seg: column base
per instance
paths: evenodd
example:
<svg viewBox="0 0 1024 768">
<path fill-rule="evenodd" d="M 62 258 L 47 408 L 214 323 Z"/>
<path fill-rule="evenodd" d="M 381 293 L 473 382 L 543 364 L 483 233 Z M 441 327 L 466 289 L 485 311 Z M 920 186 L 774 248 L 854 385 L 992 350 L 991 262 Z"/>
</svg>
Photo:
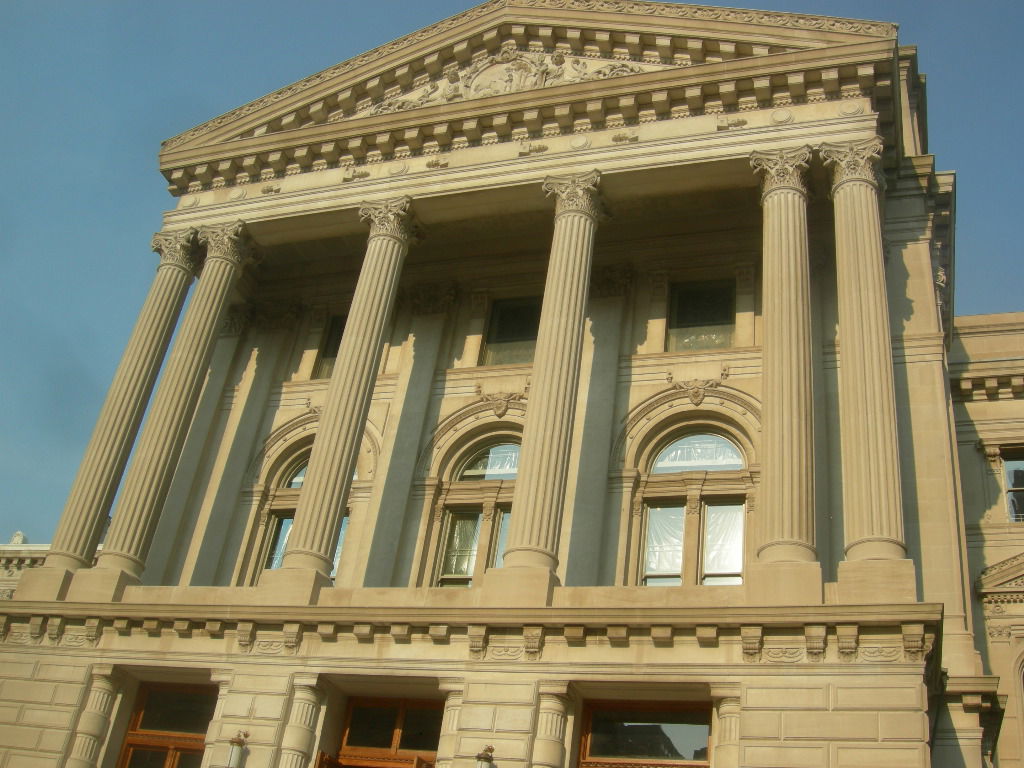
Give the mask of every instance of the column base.
<svg viewBox="0 0 1024 768">
<path fill-rule="evenodd" d="M 321 589 L 331 586 L 332 582 L 329 577 L 314 569 L 298 568 L 281 568 L 270 570 L 264 570 L 261 574 L 256 589 L 262 603 L 272 605 L 316 605 Z"/>
<path fill-rule="evenodd" d="M 849 604 L 912 603 L 917 602 L 917 588 L 914 562 L 908 559 L 880 559 L 878 560 L 845 560 L 839 563 L 836 593 L 839 603 Z"/>
<path fill-rule="evenodd" d="M 554 587 L 560 584 L 554 572 L 547 568 L 535 567 L 504 567 L 488 570 L 483 579 L 480 605 L 492 607 L 542 607 L 551 605 Z"/>
<path fill-rule="evenodd" d="M 112 568 L 93 567 L 77 571 L 67 591 L 66 600 L 70 602 L 120 602 L 126 587 L 140 584 L 139 578 L 123 570 Z"/>
<path fill-rule="evenodd" d="M 747 596 L 751 605 L 823 605 L 823 581 L 821 565 L 816 561 L 778 561 L 769 563 L 757 562 L 748 566 L 744 579 L 747 585 Z"/>
<path fill-rule="evenodd" d="M 26 570 L 19 579 L 15 589 L 14 600 L 39 601 L 55 601 L 64 600 L 76 571 L 68 569 L 44 565 L 39 567 Z"/>
</svg>

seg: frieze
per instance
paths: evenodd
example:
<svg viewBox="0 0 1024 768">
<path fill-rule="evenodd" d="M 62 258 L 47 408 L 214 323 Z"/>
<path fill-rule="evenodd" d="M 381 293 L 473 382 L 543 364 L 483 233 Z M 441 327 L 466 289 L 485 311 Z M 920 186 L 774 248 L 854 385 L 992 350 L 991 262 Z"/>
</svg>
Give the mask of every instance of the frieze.
<svg viewBox="0 0 1024 768">
<path fill-rule="evenodd" d="M 793 664 L 802 661 L 804 657 L 804 649 L 793 647 L 767 647 L 762 650 L 761 654 L 761 658 L 768 663 L 780 663 Z"/>
</svg>

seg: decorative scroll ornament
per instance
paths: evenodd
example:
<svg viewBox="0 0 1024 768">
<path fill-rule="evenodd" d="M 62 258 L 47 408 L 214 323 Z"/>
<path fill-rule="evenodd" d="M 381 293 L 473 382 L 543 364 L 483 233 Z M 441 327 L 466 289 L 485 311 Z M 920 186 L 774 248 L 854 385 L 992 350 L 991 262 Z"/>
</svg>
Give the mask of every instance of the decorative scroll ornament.
<svg viewBox="0 0 1024 768">
<path fill-rule="evenodd" d="M 196 250 L 198 236 L 198 232 L 194 227 L 183 230 L 155 233 L 152 240 L 152 250 L 160 254 L 160 265 L 170 265 L 181 269 L 191 274 L 196 272 L 198 265 Z"/>
<path fill-rule="evenodd" d="M 370 223 L 370 237 L 383 236 L 393 237 L 406 242 L 413 238 L 414 230 L 411 208 L 412 200 L 408 195 L 378 202 L 364 202 L 359 209 L 359 216 L 362 221 Z"/>
<path fill-rule="evenodd" d="M 695 379 L 679 382 L 675 382 L 670 372 L 665 379 L 671 384 L 671 388 L 678 390 L 687 395 L 694 406 L 701 406 L 709 390 L 718 388 L 729 375 L 729 368 L 723 365 L 720 377 L 716 379 Z"/>
<path fill-rule="evenodd" d="M 527 399 L 528 387 L 525 391 L 517 392 L 512 392 L 484 393 L 478 384 L 476 388 L 476 393 L 480 396 L 480 400 L 490 405 L 496 417 L 503 418 L 508 411 L 511 403 L 522 403 Z"/>
<path fill-rule="evenodd" d="M 207 247 L 206 260 L 217 259 L 227 261 L 236 266 L 240 266 L 252 256 L 251 242 L 245 223 L 240 220 L 230 224 L 200 227 L 198 235 L 199 242 Z"/>
<path fill-rule="evenodd" d="M 771 151 L 756 151 L 751 154 L 750 163 L 755 172 L 762 174 L 762 199 L 772 192 L 781 189 L 792 189 L 806 195 L 807 191 L 805 176 L 811 157 L 811 149 L 808 145 L 794 148 Z"/>
<path fill-rule="evenodd" d="M 876 167 L 883 149 L 883 143 L 880 137 L 876 136 L 869 139 L 844 143 L 826 143 L 821 145 L 819 150 L 826 165 L 832 167 L 833 176 L 832 185 L 834 190 L 844 182 L 853 181 L 862 181 L 877 187 L 881 186 Z"/>
<path fill-rule="evenodd" d="M 557 196 L 556 216 L 568 213 L 580 213 L 596 219 L 604 217 L 604 212 L 597 189 L 601 173 L 596 169 L 587 173 L 567 176 L 549 176 L 544 180 L 542 188 L 548 197 L 553 194 Z"/>
</svg>

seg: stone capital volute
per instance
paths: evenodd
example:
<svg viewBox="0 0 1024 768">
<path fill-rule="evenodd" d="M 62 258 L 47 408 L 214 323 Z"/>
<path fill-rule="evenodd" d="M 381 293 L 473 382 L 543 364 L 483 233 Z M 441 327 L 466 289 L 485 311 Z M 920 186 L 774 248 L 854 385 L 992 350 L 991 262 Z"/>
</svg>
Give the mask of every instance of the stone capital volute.
<svg viewBox="0 0 1024 768">
<path fill-rule="evenodd" d="M 407 243 L 414 237 L 415 229 L 412 211 L 412 198 L 405 196 L 376 202 L 365 202 L 360 205 L 358 213 L 361 220 L 370 224 L 370 238 L 381 236 L 391 237 Z"/>
<path fill-rule="evenodd" d="M 805 146 L 769 151 L 754 151 L 750 157 L 750 163 L 755 172 L 761 174 L 762 182 L 762 200 L 776 190 L 789 189 L 807 195 L 807 190 L 805 173 L 811 158 L 811 147 Z"/>
<path fill-rule="evenodd" d="M 153 251 L 160 254 L 160 266 L 171 266 L 182 270 L 192 275 L 197 271 L 198 261 L 196 250 L 198 238 L 198 233 L 196 229 L 190 228 L 183 230 L 158 232 L 153 235 L 151 246 Z"/>
<path fill-rule="evenodd" d="M 206 246 L 206 260 L 218 259 L 230 262 L 235 266 L 240 266 L 252 255 L 250 239 L 245 223 L 240 220 L 229 224 L 205 226 L 199 229 L 199 242 Z"/>
<path fill-rule="evenodd" d="M 568 213 L 583 214 L 595 219 L 602 218 L 605 214 L 598 191 L 600 172 L 596 169 L 587 173 L 564 176 L 550 176 L 545 178 L 542 187 L 547 196 L 554 194 L 556 198 L 556 217 Z"/>
<path fill-rule="evenodd" d="M 844 183 L 854 181 L 867 183 L 877 188 L 881 186 L 877 170 L 877 164 L 883 151 L 883 143 L 880 137 L 876 136 L 869 139 L 840 143 L 824 143 L 818 148 L 826 166 L 832 168 L 832 187 L 833 193 Z"/>
</svg>

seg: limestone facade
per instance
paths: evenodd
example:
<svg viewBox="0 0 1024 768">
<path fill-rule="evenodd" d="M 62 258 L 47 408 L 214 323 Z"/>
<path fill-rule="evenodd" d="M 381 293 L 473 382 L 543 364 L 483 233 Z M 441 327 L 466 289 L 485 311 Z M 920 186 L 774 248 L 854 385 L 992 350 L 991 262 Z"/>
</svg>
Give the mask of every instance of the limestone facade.
<svg viewBox="0 0 1024 768">
<path fill-rule="evenodd" d="M 154 241 L 156 273 L 47 554 L 23 561 L 1 620 L 0 766 L 159 766 L 531 768 L 965 766 L 1023 764 L 1024 484 L 1024 378 L 1024 315 L 953 318 L 954 178 L 929 155 L 918 54 L 887 23 L 625 0 L 492 0 L 334 67 L 164 142 L 159 159 L 175 201 Z"/>
</svg>

